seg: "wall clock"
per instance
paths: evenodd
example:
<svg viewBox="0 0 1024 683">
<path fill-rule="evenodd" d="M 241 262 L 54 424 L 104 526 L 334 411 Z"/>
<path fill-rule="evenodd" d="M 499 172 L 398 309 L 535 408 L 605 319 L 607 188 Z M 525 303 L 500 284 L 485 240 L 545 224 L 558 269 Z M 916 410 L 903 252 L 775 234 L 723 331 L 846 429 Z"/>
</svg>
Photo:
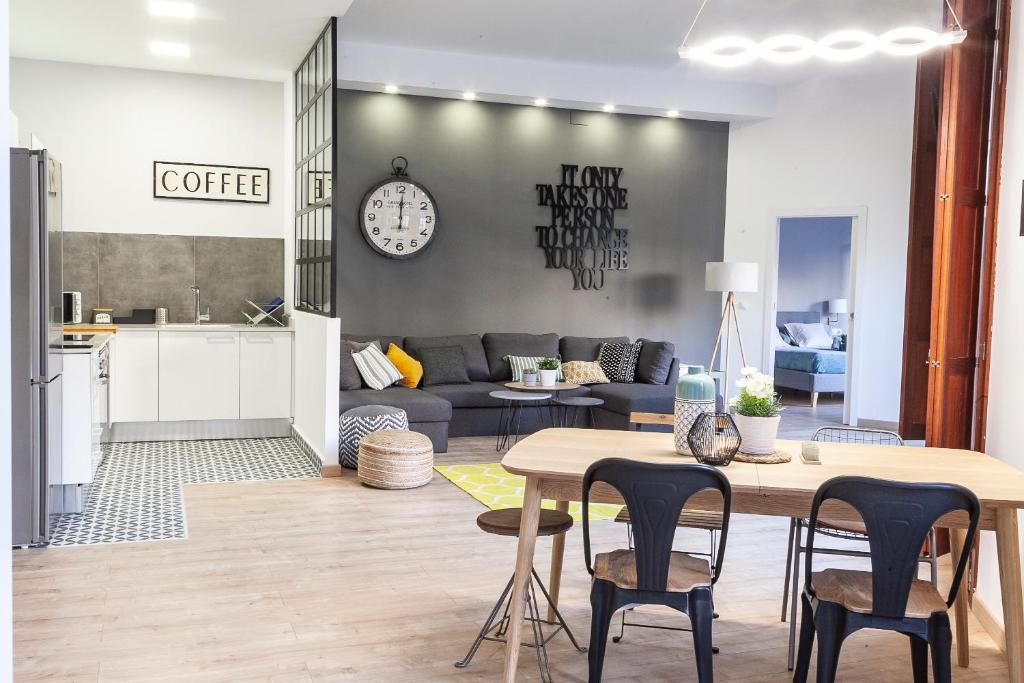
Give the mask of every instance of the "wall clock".
<svg viewBox="0 0 1024 683">
<path fill-rule="evenodd" d="M 393 259 L 409 259 L 423 252 L 433 241 L 438 229 L 438 218 L 437 207 L 431 194 L 423 185 L 410 179 L 407 174 L 408 160 L 400 156 L 392 160 L 392 175 L 374 185 L 364 196 L 360 210 L 360 224 L 363 235 L 370 247 L 383 256 Z"/>
</svg>

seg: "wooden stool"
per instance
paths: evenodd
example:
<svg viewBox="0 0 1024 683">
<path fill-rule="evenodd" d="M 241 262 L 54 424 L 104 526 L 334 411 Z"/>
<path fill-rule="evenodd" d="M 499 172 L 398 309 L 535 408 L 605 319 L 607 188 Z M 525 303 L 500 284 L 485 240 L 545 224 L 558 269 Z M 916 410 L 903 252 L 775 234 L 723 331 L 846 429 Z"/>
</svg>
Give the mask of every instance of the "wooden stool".
<svg viewBox="0 0 1024 683">
<path fill-rule="evenodd" d="M 564 631 L 577 651 L 583 653 L 588 650 L 581 647 L 552 600 L 535 569 L 531 568 L 531 575 L 527 590 L 527 613 L 525 620 L 531 624 L 534 642 L 522 644 L 536 649 L 541 678 L 546 683 L 552 683 L 547 659 L 546 644 L 560 631 Z M 506 643 L 505 633 L 508 627 L 513 577 L 509 580 L 465 658 L 455 663 L 456 668 L 467 667 L 484 640 Z M 490 510 L 479 515 L 476 522 L 481 530 L 496 535 L 518 537 L 522 511 L 520 507 L 498 510 Z M 567 513 L 555 510 L 541 509 L 537 537 L 557 535 L 572 528 L 573 520 Z M 534 587 L 539 587 L 558 623 L 542 619 Z M 545 636 L 541 624 L 556 625 L 555 629 Z M 500 620 L 495 620 L 504 605 L 504 613 Z"/>
<path fill-rule="evenodd" d="M 359 478 L 365 485 L 383 489 L 405 489 L 419 487 L 431 482 L 433 470 L 433 450 L 432 443 L 428 437 L 416 432 L 396 430 L 383 430 L 366 435 L 360 442 L 357 469 Z"/>
</svg>

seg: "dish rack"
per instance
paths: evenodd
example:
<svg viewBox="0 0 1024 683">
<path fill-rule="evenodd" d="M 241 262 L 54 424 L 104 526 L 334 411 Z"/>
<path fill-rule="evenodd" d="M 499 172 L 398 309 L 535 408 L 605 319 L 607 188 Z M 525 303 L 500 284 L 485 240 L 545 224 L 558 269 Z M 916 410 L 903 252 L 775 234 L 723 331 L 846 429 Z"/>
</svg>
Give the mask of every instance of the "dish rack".
<svg viewBox="0 0 1024 683">
<path fill-rule="evenodd" d="M 268 321 L 282 327 L 287 325 L 278 315 L 283 312 L 284 301 L 279 298 L 269 303 L 259 304 L 247 299 L 246 304 L 251 308 L 247 308 L 242 311 L 250 326 L 257 326 Z"/>
</svg>

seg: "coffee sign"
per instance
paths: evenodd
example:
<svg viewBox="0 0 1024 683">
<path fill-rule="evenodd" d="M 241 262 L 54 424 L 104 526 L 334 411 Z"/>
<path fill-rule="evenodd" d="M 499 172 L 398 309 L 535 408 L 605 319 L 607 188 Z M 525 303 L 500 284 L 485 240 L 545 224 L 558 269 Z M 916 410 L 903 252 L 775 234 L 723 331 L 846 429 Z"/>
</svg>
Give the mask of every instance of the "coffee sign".
<svg viewBox="0 0 1024 683">
<path fill-rule="evenodd" d="M 153 198 L 167 198 L 269 204 L 269 168 L 241 167 L 211 164 L 154 161 Z"/>
</svg>

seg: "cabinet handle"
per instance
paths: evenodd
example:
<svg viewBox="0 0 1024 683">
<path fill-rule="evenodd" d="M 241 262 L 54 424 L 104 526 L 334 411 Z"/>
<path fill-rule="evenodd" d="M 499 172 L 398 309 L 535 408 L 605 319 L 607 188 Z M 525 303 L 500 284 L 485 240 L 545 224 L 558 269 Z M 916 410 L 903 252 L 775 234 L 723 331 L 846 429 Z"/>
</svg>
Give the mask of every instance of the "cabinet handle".
<svg viewBox="0 0 1024 683">
<path fill-rule="evenodd" d="M 261 344 L 273 344 L 274 341 L 272 337 L 268 335 L 258 335 L 260 336 L 250 334 L 243 337 L 248 343 Z"/>
<path fill-rule="evenodd" d="M 209 343 L 235 343 L 235 336 L 227 337 L 223 336 L 213 337 L 208 336 L 204 339 Z"/>
</svg>

